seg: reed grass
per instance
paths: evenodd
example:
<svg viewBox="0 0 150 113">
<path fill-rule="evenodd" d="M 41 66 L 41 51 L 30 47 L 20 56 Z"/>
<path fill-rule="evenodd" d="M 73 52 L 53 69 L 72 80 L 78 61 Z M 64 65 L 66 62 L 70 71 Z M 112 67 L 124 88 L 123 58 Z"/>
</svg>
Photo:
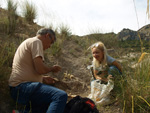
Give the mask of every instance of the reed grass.
<svg viewBox="0 0 150 113">
<path fill-rule="evenodd" d="M 122 86 L 120 86 L 121 88 L 121 90 L 118 89 L 118 94 L 120 90 L 120 94 L 121 94 L 119 98 L 121 102 L 122 103 L 126 102 L 126 107 L 124 104 L 123 107 L 123 111 L 129 113 L 148 113 L 150 112 L 150 108 L 149 104 L 150 100 L 150 87 L 147 86 L 150 86 L 150 68 L 150 61 L 148 57 L 147 57 L 140 63 L 139 64 L 136 68 L 132 74 L 130 71 L 129 75 L 125 75 L 127 76 L 123 79 L 126 81 L 122 88 Z M 120 85 L 122 85 L 121 83 Z"/>
<path fill-rule="evenodd" d="M 149 56 L 149 53 L 145 52 L 144 51 L 143 42 L 139 34 L 138 32 L 138 35 L 140 40 L 140 44 L 141 54 L 140 58 L 139 58 L 137 63 L 138 63 L 137 67 L 135 67 L 135 70 L 132 70 L 133 72 L 134 73 L 130 72 L 126 77 L 126 82 L 125 86 L 127 87 L 121 87 L 124 88 L 120 90 L 123 95 L 125 95 L 121 100 L 121 98 L 119 99 L 123 102 L 121 103 L 126 102 L 126 107 L 124 104 L 123 108 L 123 112 L 130 113 L 149 113 L 150 111 L 150 103 L 149 105 L 150 99 L 150 88 L 147 86 L 150 86 L 150 62 L 149 57 L 145 57 L 145 55 Z M 138 16 L 137 18 L 137 13 L 134 0 L 133 0 L 134 4 L 138 26 L 139 28 Z M 148 7 L 149 5 L 149 0 L 148 1 Z M 148 9 L 149 11 L 149 8 Z"/>
<path fill-rule="evenodd" d="M 70 29 L 69 26 L 62 24 L 61 24 L 58 30 L 59 30 L 60 33 L 60 37 L 63 39 L 69 39 L 70 38 L 72 34 Z"/>
<path fill-rule="evenodd" d="M 0 66 L 0 78 L 3 79 L 7 79 L 8 75 L 6 75 L 10 73 L 10 69 L 12 64 L 14 54 L 16 49 L 15 48 L 13 43 L 10 44 L 6 42 L 7 43 L 1 44 L 2 46 L 0 48 L 1 49 L 0 54 L 0 63 L 1 61 Z"/>
<path fill-rule="evenodd" d="M 37 15 L 37 11 L 35 5 L 31 3 L 30 3 L 27 1 L 26 0 L 24 4 L 25 4 L 23 7 L 23 15 L 25 19 L 29 24 L 33 24 L 34 23 L 34 19 L 36 19 Z"/>
<path fill-rule="evenodd" d="M 143 52 L 141 55 L 141 56 L 138 61 L 139 64 L 142 60 L 143 60 L 145 55 L 150 53 Z"/>
<path fill-rule="evenodd" d="M 18 18 L 17 11 L 17 3 L 15 3 L 11 0 L 7 0 L 7 7 L 8 13 L 7 14 L 8 20 L 6 24 L 7 26 L 7 33 L 9 34 L 13 34 L 14 33 L 16 29 L 17 19 Z"/>
</svg>

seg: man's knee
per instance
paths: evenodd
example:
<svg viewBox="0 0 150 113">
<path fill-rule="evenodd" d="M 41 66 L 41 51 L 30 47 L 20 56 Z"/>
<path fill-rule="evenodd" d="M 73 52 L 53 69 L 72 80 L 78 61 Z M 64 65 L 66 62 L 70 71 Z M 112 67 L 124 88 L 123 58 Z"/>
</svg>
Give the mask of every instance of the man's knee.
<svg viewBox="0 0 150 113">
<path fill-rule="evenodd" d="M 64 91 L 63 90 L 59 96 L 60 100 L 65 101 L 67 101 L 68 96 L 66 92 Z"/>
</svg>

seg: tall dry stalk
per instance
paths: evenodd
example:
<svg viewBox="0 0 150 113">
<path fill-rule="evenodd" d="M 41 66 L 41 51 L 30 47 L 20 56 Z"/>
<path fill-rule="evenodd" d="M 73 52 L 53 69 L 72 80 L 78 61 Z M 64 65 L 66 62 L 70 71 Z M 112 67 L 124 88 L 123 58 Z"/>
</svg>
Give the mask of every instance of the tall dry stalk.
<svg viewBox="0 0 150 113">
<path fill-rule="evenodd" d="M 146 14 L 148 15 L 148 19 L 150 19 L 149 8 L 149 0 L 147 0 L 147 9 Z"/>
</svg>

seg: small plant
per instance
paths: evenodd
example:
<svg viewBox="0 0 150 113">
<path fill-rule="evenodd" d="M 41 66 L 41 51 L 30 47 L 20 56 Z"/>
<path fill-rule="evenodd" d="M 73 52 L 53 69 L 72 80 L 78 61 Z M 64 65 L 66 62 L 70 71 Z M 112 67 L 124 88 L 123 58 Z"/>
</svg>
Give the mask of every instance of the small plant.
<svg viewBox="0 0 150 113">
<path fill-rule="evenodd" d="M 70 35 L 71 37 L 71 32 L 69 27 L 64 25 L 61 25 L 59 29 L 61 38 L 64 39 L 69 39 Z"/>
<path fill-rule="evenodd" d="M 8 33 L 7 27 L 8 29 L 7 25 L 8 27 L 8 19 L 5 17 L 1 17 L 0 20 L 0 32 L 4 33 Z"/>
<path fill-rule="evenodd" d="M 61 44 L 60 46 L 61 42 L 60 44 L 58 41 L 56 42 L 52 45 L 50 49 L 50 53 L 54 56 L 58 55 L 60 53 L 61 49 Z"/>
<path fill-rule="evenodd" d="M 33 24 L 34 22 L 33 21 L 36 17 L 37 16 L 36 7 L 32 4 L 31 4 L 27 1 L 26 0 L 25 5 L 23 8 L 24 8 L 23 11 L 23 15 L 25 19 L 29 24 Z"/>
<path fill-rule="evenodd" d="M 18 16 L 16 11 L 17 9 L 17 4 L 15 3 L 11 0 L 7 0 L 7 6 L 8 14 L 8 18 L 7 31 L 8 34 L 13 34 L 15 32 L 17 21 Z"/>
<path fill-rule="evenodd" d="M 7 75 L 10 71 L 10 68 L 12 64 L 15 51 L 16 50 L 13 43 L 12 44 L 6 43 L 2 44 L 2 47 L 0 47 L 1 51 L 0 52 L 0 63 L 1 61 L 0 66 L 0 78 L 4 78 L 4 79 L 8 77 Z"/>
</svg>

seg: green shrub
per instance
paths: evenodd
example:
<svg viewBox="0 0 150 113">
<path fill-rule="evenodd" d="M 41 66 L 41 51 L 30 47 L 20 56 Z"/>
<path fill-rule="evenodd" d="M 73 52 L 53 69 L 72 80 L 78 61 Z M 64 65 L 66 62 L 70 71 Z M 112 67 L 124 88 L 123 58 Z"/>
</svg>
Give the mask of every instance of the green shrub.
<svg viewBox="0 0 150 113">
<path fill-rule="evenodd" d="M 12 1 L 13 0 L 9 0 L 7 1 L 7 5 L 8 15 L 7 13 L 8 18 L 7 29 L 7 33 L 9 34 L 13 34 L 15 32 L 17 21 L 18 16 L 16 11 L 17 9 L 17 4 Z"/>
<path fill-rule="evenodd" d="M 0 78 L 5 78 L 3 79 L 7 78 L 10 73 L 11 66 L 13 61 L 13 59 L 15 52 L 16 49 L 13 43 L 9 44 L 10 43 L 6 43 L 2 44 L 2 46 L 0 48 L 1 49 L 0 54 L 0 63 L 1 61 L 0 66 Z"/>
<path fill-rule="evenodd" d="M 62 25 L 64 24 L 60 25 L 59 29 L 60 33 L 60 37 L 63 39 L 69 39 L 72 33 L 71 34 L 70 28 L 66 25 Z"/>
<path fill-rule="evenodd" d="M 32 4 L 30 4 L 27 0 L 25 3 L 25 6 L 23 6 L 23 15 L 25 19 L 29 24 L 33 24 L 34 22 L 33 21 L 36 17 L 37 16 L 36 7 Z"/>
<path fill-rule="evenodd" d="M 54 56 L 58 55 L 60 53 L 61 49 L 61 43 L 59 43 L 58 41 L 56 42 L 52 45 L 50 49 L 50 53 Z"/>
<path fill-rule="evenodd" d="M 1 18 L 0 19 L 0 32 L 3 33 L 8 33 L 7 30 L 8 26 L 7 28 L 8 24 L 8 20 L 7 17 L 3 17 Z"/>
</svg>

